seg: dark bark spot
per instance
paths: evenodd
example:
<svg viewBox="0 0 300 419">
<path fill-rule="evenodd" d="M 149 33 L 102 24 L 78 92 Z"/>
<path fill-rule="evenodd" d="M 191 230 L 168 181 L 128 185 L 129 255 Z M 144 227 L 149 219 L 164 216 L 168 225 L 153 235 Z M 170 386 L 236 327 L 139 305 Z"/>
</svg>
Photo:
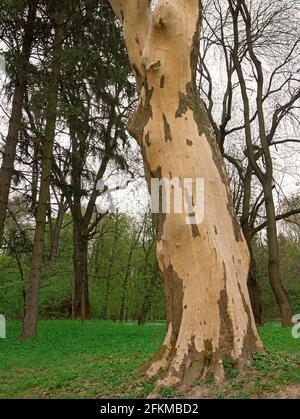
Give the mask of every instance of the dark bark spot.
<svg viewBox="0 0 300 419">
<path fill-rule="evenodd" d="M 161 68 L 161 63 L 159 59 L 158 61 L 157 61 L 154 63 L 150 65 L 150 67 L 151 71 L 155 71 L 159 70 L 160 66 Z"/>
<path fill-rule="evenodd" d="M 163 116 L 164 130 L 165 142 L 171 141 L 173 140 L 171 130 L 170 124 L 168 123 L 166 115 L 163 112 Z"/>
<path fill-rule="evenodd" d="M 151 145 L 150 137 L 149 130 L 145 136 L 145 140 L 147 147 L 150 147 Z"/>
<path fill-rule="evenodd" d="M 188 140 L 187 138 L 186 143 L 189 147 L 193 146 L 193 142 L 189 139 Z"/>
<path fill-rule="evenodd" d="M 162 90 L 165 86 L 165 75 L 162 75 L 160 79 L 160 87 Z"/>
<path fill-rule="evenodd" d="M 252 325 L 250 307 L 247 305 L 244 294 L 243 294 L 240 283 L 238 283 L 238 286 L 242 300 L 243 304 L 244 310 L 247 314 L 248 321 L 248 325 L 246 333 L 244 337 L 242 354 L 241 356 L 242 360 L 250 360 L 252 357 L 253 353 L 257 351 L 258 350 L 256 342 L 256 336 L 253 329 Z"/>
<path fill-rule="evenodd" d="M 177 339 L 179 332 L 181 324 L 183 311 L 183 299 L 184 295 L 183 286 L 183 281 L 174 269 L 172 265 L 168 265 L 170 266 L 162 272 L 166 301 L 167 315 L 167 324 L 172 323 L 173 332 Z"/>
<path fill-rule="evenodd" d="M 192 229 L 192 234 L 195 239 L 197 237 L 200 236 L 200 233 L 197 225 L 193 224 L 191 225 Z"/>
<path fill-rule="evenodd" d="M 187 112 L 189 108 L 187 99 L 185 95 L 181 92 L 179 92 L 179 105 L 177 110 L 175 114 L 175 118 L 179 118 L 183 116 Z"/>
<path fill-rule="evenodd" d="M 218 235 L 218 231 L 216 226 L 214 226 L 214 230 L 216 235 Z"/>
<path fill-rule="evenodd" d="M 156 231 L 157 240 L 161 240 L 163 233 L 164 225 L 166 218 L 166 214 L 162 213 L 157 213 L 159 214 L 154 214 L 155 221 Z M 158 166 L 154 171 L 150 171 L 150 180 L 151 182 L 151 178 L 160 179 L 162 179 L 162 167 Z M 160 193 L 160 197 L 159 208 L 162 208 L 162 193 Z M 149 190 L 151 194 L 150 182 L 149 183 Z"/>
<path fill-rule="evenodd" d="M 151 100 L 154 90 L 153 86 L 149 91 L 147 84 L 145 82 L 145 99 L 144 103 L 140 102 L 139 106 L 130 119 L 127 126 L 128 132 L 137 140 L 140 145 L 142 144 L 144 130 L 149 121 L 149 120 L 153 118 L 153 114 L 151 104 Z"/>
<path fill-rule="evenodd" d="M 231 352 L 234 347 L 234 332 L 232 320 L 229 314 L 228 307 L 227 282 L 227 274 L 225 264 L 223 261 L 224 269 L 224 278 L 225 288 L 221 292 L 219 301 L 218 301 L 220 317 L 220 329 L 219 346 L 222 356 L 230 356 Z"/>
<path fill-rule="evenodd" d="M 164 23 L 163 17 L 160 17 L 159 21 L 159 25 L 162 27 L 164 27 L 165 24 Z"/>
</svg>

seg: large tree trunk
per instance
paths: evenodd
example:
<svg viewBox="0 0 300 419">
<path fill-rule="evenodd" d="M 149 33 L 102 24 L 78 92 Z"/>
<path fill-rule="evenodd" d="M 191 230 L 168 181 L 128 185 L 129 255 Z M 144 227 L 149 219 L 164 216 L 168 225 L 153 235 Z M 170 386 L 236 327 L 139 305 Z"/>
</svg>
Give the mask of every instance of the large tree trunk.
<svg viewBox="0 0 300 419">
<path fill-rule="evenodd" d="M 84 320 L 90 319 L 89 291 L 88 276 L 88 239 L 82 234 L 81 225 L 77 223 L 75 219 L 73 219 L 73 253 L 74 275 L 74 315 L 75 319 L 79 319 Z"/>
<path fill-rule="evenodd" d="M 25 340 L 35 338 L 37 332 L 38 312 L 41 271 L 44 246 L 45 228 L 49 196 L 49 190 L 51 178 L 52 160 L 52 152 L 56 125 L 59 83 L 62 61 L 62 47 L 64 32 L 64 17 L 65 15 L 63 6 L 57 17 L 56 24 L 53 54 L 52 75 L 49 85 L 48 92 L 48 103 L 46 125 L 43 146 L 43 151 L 41 181 L 36 216 L 36 225 L 31 266 L 29 277 L 29 287 L 27 292 L 26 309 L 23 325 L 21 340 Z"/>
<path fill-rule="evenodd" d="M 266 209 L 267 225 L 268 255 L 268 265 L 269 279 L 279 307 L 281 315 L 281 323 L 283 327 L 288 327 L 292 325 L 292 317 L 293 315 L 292 310 L 287 293 L 282 282 L 280 267 L 280 260 L 278 239 L 277 232 L 276 214 L 275 209 L 272 188 L 272 181 L 268 181 L 264 186 L 265 205 Z"/>
<path fill-rule="evenodd" d="M 141 91 L 139 105 L 129 124 L 129 130 L 141 146 L 147 179 L 149 187 L 153 178 L 205 179 L 205 217 L 202 223 L 186 224 L 186 214 L 160 214 L 157 218 L 157 256 L 165 290 L 167 318 L 167 334 L 163 345 L 154 358 L 147 374 L 152 377 L 160 374 L 159 385 L 172 386 L 184 383 L 189 384 L 210 374 L 220 381 L 224 379 L 223 359 L 230 356 L 238 366 L 251 360 L 253 353 L 262 348 L 251 309 L 247 285 L 249 266 L 249 253 L 239 225 L 235 217 L 225 167 L 204 106 L 198 97 L 195 80 L 198 46 L 198 35 L 201 10 L 198 0 L 159 1 L 153 13 L 148 8 L 148 1 L 110 0 L 115 12 L 123 21 L 124 32 L 130 59 Z"/>
<path fill-rule="evenodd" d="M 37 6 L 39 0 L 29 1 L 29 5 L 27 21 L 24 33 L 22 52 L 20 59 L 19 68 L 16 75 L 15 85 L 12 106 L 11 116 L 9 124 L 8 133 L 5 144 L 0 172 L 0 245 L 2 243 L 9 194 L 11 182 L 14 170 L 14 162 L 15 160 L 18 137 L 22 115 L 22 111 L 26 86 L 26 81 L 29 61 L 34 37 L 34 23 L 36 18 Z"/>
</svg>

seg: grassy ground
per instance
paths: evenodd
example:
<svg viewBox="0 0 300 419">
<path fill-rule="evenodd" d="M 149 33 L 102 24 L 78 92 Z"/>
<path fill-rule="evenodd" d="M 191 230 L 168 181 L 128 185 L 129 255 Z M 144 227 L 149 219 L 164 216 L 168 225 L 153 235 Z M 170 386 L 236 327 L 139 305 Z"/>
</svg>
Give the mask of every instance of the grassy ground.
<svg viewBox="0 0 300 419">
<path fill-rule="evenodd" d="M 153 390 L 153 382 L 141 379 L 137 370 L 153 353 L 162 341 L 164 334 L 164 325 L 153 324 L 142 327 L 132 324 L 121 324 L 108 322 L 92 321 L 83 324 L 73 321 L 40 321 L 39 334 L 38 340 L 22 344 L 16 342 L 20 332 L 20 322 L 8 322 L 7 339 L 0 339 L 0 398 L 127 398 L 145 397 Z M 289 329 L 283 329 L 276 325 L 268 325 L 260 329 L 261 336 L 268 350 L 268 354 L 256 354 L 253 366 L 248 376 L 240 376 L 228 361 L 225 365 L 229 383 L 219 389 L 212 380 L 205 383 L 208 390 L 207 397 L 253 398 L 266 396 L 270 397 L 276 392 L 292 385 L 300 386 L 300 340 L 293 339 Z M 161 388 L 162 397 L 180 397 L 182 394 Z M 196 382 L 193 390 L 195 398 L 203 386 Z"/>
</svg>

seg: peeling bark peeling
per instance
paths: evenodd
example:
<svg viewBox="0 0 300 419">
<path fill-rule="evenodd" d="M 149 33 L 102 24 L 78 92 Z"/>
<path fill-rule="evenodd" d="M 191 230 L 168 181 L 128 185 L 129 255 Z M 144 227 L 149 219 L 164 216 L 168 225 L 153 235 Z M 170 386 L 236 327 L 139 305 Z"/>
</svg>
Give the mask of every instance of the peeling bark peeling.
<svg viewBox="0 0 300 419">
<path fill-rule="evenodd" d="M 186 225 L 186 214 L 157 214 L 157 255 L 165 292 L 167 312 L 167 332 L 164 343 L 153 359 L 147 372 L 148 376 L 158 376 L 158 385 L 173 386 L 192 383 L 210 374 L 220 381 L 224 380 L 223 359 L 228 356 L 239 365 L 250 361 L 254 352 L 262 349 L 251 309 L 247 286 L 249 267 L 249 255 L 247 246 L 234 213 L 226 170 L 204 106 L 198 95 L 195 80 L 198 43 L 201 20 L 201 3 L 197 0 L 159 0 L 153 12 L 148 7 L 149 1 L 109 0 L 117 16 L 121 18 L 130 61 L 137 77 L 137 84 L 140 95 L 139 106 L 129 122 L 129 131 L 141 146 L 147 180 L 150 189 L 151 177 L 165 178 L 194 179 L 203 178 L 205 182 L 205 219 L 200 225 Z M 134 41 L 138 35 L 139 42 Z"/>
</svg>

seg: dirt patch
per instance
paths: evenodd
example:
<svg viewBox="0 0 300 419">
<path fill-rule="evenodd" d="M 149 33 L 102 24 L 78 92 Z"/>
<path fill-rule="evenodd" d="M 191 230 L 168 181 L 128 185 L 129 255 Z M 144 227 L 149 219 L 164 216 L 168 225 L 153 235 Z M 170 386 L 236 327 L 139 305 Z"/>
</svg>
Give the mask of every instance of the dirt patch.
<svg viewBox="0 0 300 419">
<path fill-rule="evenodd" d="M 300 399 L 300 385 L 293 385 L 295 386 L 290 386 L 286 388 L 279 390 L 278 392 L 269 394 L 266 398 L 271 399 Z"/>
</svg>

